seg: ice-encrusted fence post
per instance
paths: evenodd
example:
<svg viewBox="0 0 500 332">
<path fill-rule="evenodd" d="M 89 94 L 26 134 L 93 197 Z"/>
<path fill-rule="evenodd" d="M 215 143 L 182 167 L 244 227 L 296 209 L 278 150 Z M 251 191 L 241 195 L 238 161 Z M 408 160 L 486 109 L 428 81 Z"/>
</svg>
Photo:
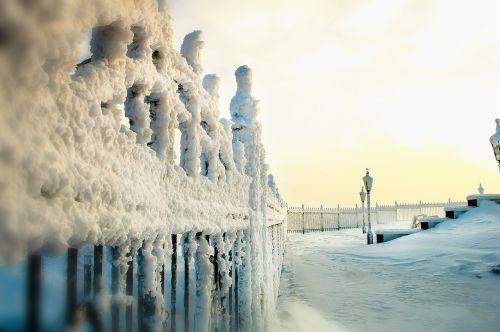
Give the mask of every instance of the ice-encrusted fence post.
<svg viewBox="0 0 500 332">
<path fill-rule="evenodd" d="M 172 234 L 172 248 L 173 250 L 171 256 L 171 331 L 174 332 L 176 331 L 176 312 L 177 290 L 177 245 L 178 243 L 177 238 L 177 234 Z"/>
<path fill-rule="evenodd" d="M 180 165 L 185 171 L 187 175 L 197 177 L 200 172 L 201 163 L 200 159 L 201 153 L 200 133 L 201 113 L 201 107 L 199 97 L 195 92 L 196 90 L 192 82 L 179 81 L 178 90 L 180 97 L 191 117 L 186 121 L 180 124 L 179 129 L 181 129 L 181 156 Z M 201 40 L 201 31 L 194 31 L 186 35 L 181 46 L 181 54 L 186 60 L 196 74 L 200 75 L 202 71 L 201 60 L 201 50 L 204 44 Z"/>
<path fill-rule="evenodd" d="M 112 250 L 112 257 L 113 263 L 111 269 L 111 290 L 114 300 L 112 304 L 111 313 L 111 331 L 115 332 L 119 331 L 119 318 L 120 308 L 117 302 L 116 298 L 118 294 L 119 290 L 119 267 L 117 263 L 119 259 L 119 247 L 114 247 L 110 250 Z"/>
<path fill-rule="evenodd" d="M 164 299 L 161 290 L 161 264 L 162 266 L 165 250 L 165 245 L 164 238 L 159 237 L 154 241 L 146 239 L 138 253 L 138 319 L 139 331 L 156 331 L 160 329 L 164 329 Z"/>
<path fill-rule="evenodd" d="M 211 327 L 211 305 L 213 268 L 209 258 L 210 250 L 210 242 L 208 234 L 204 237 L 201 232 L 197 232 L 195 238 L 197 245 L 195 256 L 196 293 L 196 306 L 194 326 L 195 331 L 210 331 Z"/>
<path fill-rule="evenodd" d="M 248 294 L 240 297 L 241 307 L 240 323 L 245 324 L 240 328 L 245 329 L 263 330 L 264 321 L 261 317 L 265 306 L 263 295 L 266 285 L 264 265 L 266 260 L 266 251 L 263 247 L 263 241 L 266 235 L 267 220 L 265 219 L 266 207 L 263 200 L 267 184 L 267 178 L 264 161 L 264 149 L 261 142 L 261 127 L 256 118 L 258 111 L 258 102 L 252 95 L 252 71 L 246 66 L 240 66 L 235 72 L 237 87 L 237 91 L 230 104 L 231 117 L 233 121 L 233 142 L 240 142 L 244 145 L 246 161 L 245 174 L 252 179 L 249 190 L 249 227 L 245 232 L 246 251 L 241 268 L 241 279 L 246 281 L 240 283 L 241 295 Z M 251 311 L 247 311 L 250 304 Z"/>
<path fill-rule="evenodd" d="M 126 295 L 130 298 L 133 296 L 134 266 L 133 256 L 132 253 L 128 253 L 129 259 L 127 263 L 128 267 L 126 273 Z M 133 301 L 131 301 L 126 308 L 125 317 L 125 324 L 127 332 L 133 332 Z"/>
<path fill-rule="evenodd" d="M 187 332 L 189 331 L 189 325 L 190 305 L 189 301 L 190 293 L 190 263 L 192 252 L 192 233 L 187 233 L 183 235 L 183 245 L 184 271 L 184 327 L 184 331 Z"/>
</svg>

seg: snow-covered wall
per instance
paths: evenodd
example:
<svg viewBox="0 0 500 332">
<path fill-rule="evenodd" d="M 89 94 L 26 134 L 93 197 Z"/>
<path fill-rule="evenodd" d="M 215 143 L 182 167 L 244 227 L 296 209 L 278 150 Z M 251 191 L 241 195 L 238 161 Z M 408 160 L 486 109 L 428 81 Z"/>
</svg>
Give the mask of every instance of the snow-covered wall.
<svg viewBox="0 0 500 332">
<path fill-rule="evenodd" d="M 244 285 L 252 296 L 239 298 L 252 308 L 254 319 L 267 297 L 266 265 L 269 261 L 267 225 L 286 222 L 286 205 L 280 197 L 272 178 L 268 178 L 257 115 L 257 101 L 251 96 L 251 70 L 244 65 L 236 70 L 238 90 L 231 104 L 231 119 L 219 119 L 218 100 L 219 79 L 215 74 L 202 77 L 201 50 L 203 44 L 200 30 L 187 35 L 179 52 L 173 49 L 168 5 L 165 0 L 79 1 L 48 1 L 0 1 L 0 113 L 0 261 L 14 260 L 34 251 L 45 254 L 59 254 L 69 246 L 77 247 L 84 244 L 100 244 L 137 250 L 141 245 L 144 258 L 149 253 L 160 257 L 171 252 L 166 235 L 193 232 L 218 235 L 228 231 L 228 237 L 246 242 L 241 246 L 243 263 L 242 280 L 257 280 Z M 91 58 L 78 64 L 82 45 L 90 33 Z"/>
</svg>

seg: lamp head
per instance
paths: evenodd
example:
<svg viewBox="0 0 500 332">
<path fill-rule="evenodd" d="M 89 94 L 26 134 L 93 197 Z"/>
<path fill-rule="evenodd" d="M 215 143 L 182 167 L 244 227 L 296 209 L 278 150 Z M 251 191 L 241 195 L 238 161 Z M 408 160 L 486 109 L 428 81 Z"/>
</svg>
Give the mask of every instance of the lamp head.
<svg viewBox="0 0 500 332">
<path fill-rule="evenodd" d="M 364 185 L 366 189 L 367 192 L 370 192 L 372 188 L 373 183 L 373 179 L 369 174 L 369 170 L 367 167 L 366 171 L 366 175 L 363 178 Z"/>
<path fill-rule="evenodd" d="M 364 187 L 362 187 L 360 192 L 359 195 L 360 193 L 360 198 L 362 202 L 363 203 L 364 203 L 366 196 L 366 192 L 364 191 Z"/>
<path fill-rule="evenodd" d="M 496 130 L 495 134 L 490 137 L 490 142 L 492 146 L 494 154 L 500 169 L 500 119 L 496 119 Z"/>
</svg>

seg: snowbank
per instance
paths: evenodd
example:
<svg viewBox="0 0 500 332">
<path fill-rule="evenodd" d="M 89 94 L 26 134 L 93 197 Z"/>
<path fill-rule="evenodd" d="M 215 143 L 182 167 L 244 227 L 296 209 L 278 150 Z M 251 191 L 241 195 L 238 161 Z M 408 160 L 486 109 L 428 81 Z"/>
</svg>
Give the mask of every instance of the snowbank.
<svg viewBox="0 0 500 332">
<path fill-rule="evenodd" d="M 500 205 L 486 202 L 457 219 L 443 222 L 434 228 L 410 235 L 385 243 L 366 246 L 366 235 L 359 229 L 352 229 L 321 233 L 293 234 L 289 236 L 280 289 L 279 307 L 280 321 L 276 326 L 276 331 L 322 331 L 331 325 L 331 330 L 363 331 L 497 331 L 500 321 L 498 314 L 500 293 L 499 276 L 492 273 L 491 268 L 500 263 Z M 375 225 L 382 228 L 409 227 L 409 223 L 394 225 Z"/>
<path fill-rule="evenodd" d="M 473 209 L 456 219 L 443 222 L 433 228 L 397 239 L 389 242 L 368 247 L 361 247 L 348 253 L 365 258 L 376 259 L 377 264 L 404 264 L 411 270 L 431 273 L 435 275 L 446 275 L 450 274 L 465 275 L 482 275 L 490 272 L 493 266 L 500 264 L 500 205 L 489 202 L 483 202 L 480 207 Z"/>
</svg>

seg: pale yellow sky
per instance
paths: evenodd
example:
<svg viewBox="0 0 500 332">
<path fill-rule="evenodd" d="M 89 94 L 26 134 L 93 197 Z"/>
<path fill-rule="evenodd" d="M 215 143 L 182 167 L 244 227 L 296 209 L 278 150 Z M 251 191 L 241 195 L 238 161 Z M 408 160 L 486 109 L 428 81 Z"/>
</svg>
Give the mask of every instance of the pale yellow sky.
<svg viewBox="0 0 500 332">
<path fill-rule="evenodd" d="M 179 47 L 185 34 L 197 29 L 204 30 L 205 47 L 203 54 L 205 73 L 217 73 L 221 78 L 221 114 L 229 118 L 229 100 L 235 94 L 234 71 L 240 64 L 247 64 L 254 69 L 254 96 L 262 101 L 260 117 L 267 158 L 282 194 L 290 205 L 305 205 L 352 206 L 357 202 L 365 167 L 371 167 L 374 179 L 373 200 L 381 203 L 462 199 L 466 194 L 475 193 L 481 181 L 487 192 L 500 192 L 500 179 L 488 139 L 495 129 L 494 119 L 500 116 L 500 2 L 495 0 L 260 0 L 250 1 L 225 0 L 171 0 L 175 47 Z"/>
</svg>

